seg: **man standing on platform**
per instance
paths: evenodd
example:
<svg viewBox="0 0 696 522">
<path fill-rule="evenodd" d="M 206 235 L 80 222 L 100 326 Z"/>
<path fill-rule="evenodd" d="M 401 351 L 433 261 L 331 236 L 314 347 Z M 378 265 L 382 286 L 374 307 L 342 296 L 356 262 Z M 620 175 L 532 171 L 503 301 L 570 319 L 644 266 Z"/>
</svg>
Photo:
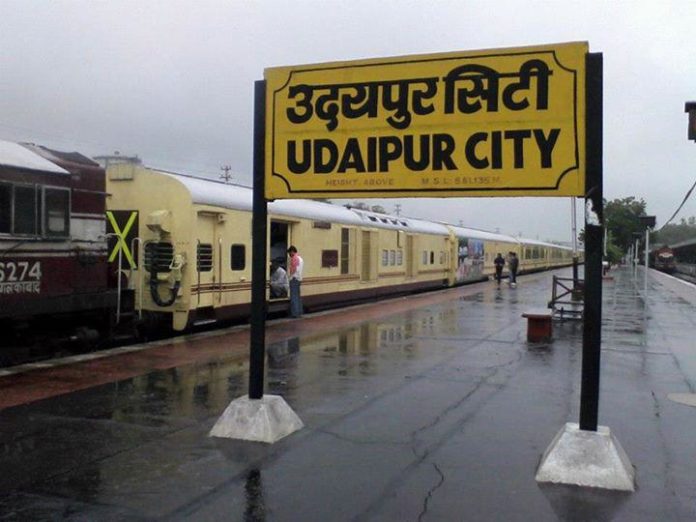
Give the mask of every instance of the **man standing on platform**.
<svg viewBox="0 0 696 522">
<path fill-rule="evenodd" d="M 495 270 L 495 279 L 497 280 L 497 284 L 500 285 L 502 277 L 503 267 L 504 269 L 505 260 L 499 252 L 494 260 Z"/>
<path fill-rule="evenodd" d="M 303 310 L 301 300 L 300 287 L 302 279 L 303 265 L 303 258 L 299 255 L 295 246 L 291 245 L 287 251 L 290 257 L 289 268 L 289 275 L 290 279 L 289 283 L 290 289 L 290 317 L 296 318 L 301 317 Z"/>
<path fill-rule="evenodd" d="M 510 274 L 509 277 L 510 285 L 515 288 L 516 282 L 517 273 L 519 265 L 519 260 L 515 252 L 510 252 L 509 257 L 509 270 Z"/>
</svg>

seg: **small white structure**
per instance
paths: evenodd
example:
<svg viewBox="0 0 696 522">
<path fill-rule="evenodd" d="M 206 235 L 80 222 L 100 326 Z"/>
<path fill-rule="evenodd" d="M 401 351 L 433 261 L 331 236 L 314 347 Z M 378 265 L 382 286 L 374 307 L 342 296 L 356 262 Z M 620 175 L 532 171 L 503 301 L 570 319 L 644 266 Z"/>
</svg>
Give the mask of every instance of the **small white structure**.
<svg viewBox="0 0 696 522">
<path fill-rule="evenodd" d="M 237 398 L 231 402 L 210 431 L 209 436 L 267 443 L 271 444 L 300 429 L 304 426 L 302 422 L 281 396 L 273 395 L 265 395 L 260 399 L 250 399 L 248 395 Z"/>
<path fill-rule="evenodd" d="M 608 427 L 601 426 L 595 431 L 580 430 L 578 423 L 567 423 L 556 436 L 542 457 L 536 476 L 537 482 L 547 482 L 633 492 L 635 488 L 635 475 L 633 466 L 617 439 L 612 435 Z"/>
</svg>

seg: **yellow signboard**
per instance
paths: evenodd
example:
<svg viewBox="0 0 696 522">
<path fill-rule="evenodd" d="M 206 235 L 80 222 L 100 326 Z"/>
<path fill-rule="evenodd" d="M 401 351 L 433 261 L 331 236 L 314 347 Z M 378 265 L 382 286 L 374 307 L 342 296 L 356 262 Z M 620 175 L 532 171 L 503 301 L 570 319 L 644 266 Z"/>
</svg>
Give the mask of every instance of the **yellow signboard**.
<svg viewBox="0 0 696 522">
<path fill-rule="evenodd" d="M 583 196 L 585 173 L 585 57 L 588 51 L 587 42 L 545 46 L 414 56 L 266 69 L 266 199 L 344 197 Z"/>
</svg>

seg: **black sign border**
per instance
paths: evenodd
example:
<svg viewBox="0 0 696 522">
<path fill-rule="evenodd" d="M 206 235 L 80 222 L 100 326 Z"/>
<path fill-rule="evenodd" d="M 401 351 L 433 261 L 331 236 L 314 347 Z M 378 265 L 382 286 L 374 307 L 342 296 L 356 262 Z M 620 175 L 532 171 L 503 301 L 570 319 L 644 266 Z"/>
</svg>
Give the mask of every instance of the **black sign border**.
<svg viewBox="0 0 696 522">
<path fill-rule="evenodd" d="M 556 191 L 564 177 L 570 172 L 579 169 L 578 118 L 577 98 L 578 94 L 578 70 L 566 67 L 559 60 L 554 49 L 544 50 L 535 50 L 531 49 L 525 51 L 487 54 L 468 57 L 460 57 L 446 56 L 417 60 L 407 60 L 384 63 L 367 63 L 338 65 L 334 67 L 316 67 L 297 69 L 292 70 L 285 84 L 273 92 L 271 109 L 272 113 L 271 165 L 273 177 L 280 178 L 286 186 L 288 194 L 307 196 L 323 197 L 327 194 L 373 194 L 377 192 L 384 194 L 394 193 L 397 198 L 399 194 L 448 193 L 454 194 L 507 192 L 519 191 L 519 194 L 509 196 L 525 196 L 525 192 L 540 191 Z M 275 151 L 276 95 L 282 91 L 291 81 L 293 74 L 340 69 L 371 67 L 382 65 L 399 65 L 468 59 L 493 58 L 516 56 L 535 55 L 550 55 L 557 65 L 573 75 L 573 117 L 575 152 L 575 165 L 569 167 L 560 174 L 554 186 L 516 187 L 484 188 L 480 187 L 475 188 L 403 189 L 377 189 L 372 188 L 343 190 L 339 189 L 329 190 L 293 190 L 289 182 L 282 174 L 275 172 Z"/>
</svg>

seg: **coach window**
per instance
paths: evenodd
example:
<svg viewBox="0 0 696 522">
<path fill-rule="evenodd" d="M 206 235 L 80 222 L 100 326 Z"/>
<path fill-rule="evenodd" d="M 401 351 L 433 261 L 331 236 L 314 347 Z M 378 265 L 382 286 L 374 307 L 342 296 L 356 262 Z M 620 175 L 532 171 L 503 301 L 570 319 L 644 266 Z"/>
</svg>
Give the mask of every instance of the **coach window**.
<svg viewBox="0 0 696 522">
<path fill-rule="evenodd" d="M 55 188 L 47 188 L 44 188 L 44 206 L 45 210 L 44 219 L 44 235 L 54 237 L 64 237 L 69 235 L 70 217 L 70 193 L 69 189 Z"/>
<path fill-rule="evenodd" d="M 231 270 L 237 271 L 244 270 L 246 265 L 245 244 L 235 244 L 231 246 Z"/>
<path fill-rule="evenodd" d="M 37 192 L 35 186 L 24 186 L 16 185 L 14 188 L 14 228 L 13 232 L 16 234 L 29 235 L 36 235 L 38 230 L 37 226 L 38 222 L 37 216 L 40 215 L 39 201 L 37 197 Z"/>
<path fill-rule="evenodd" d="M 430 251 L 430 265 L 435 264 L 435 256 L 433 251 Z"/>
<path fill-rule="evenodd" d="M 388 266 L 389 262 L 389 254 L 388 250 L 384 249 L 383 251 L 382 249 L 382 266 Z"/>
<path fill-rule="evenodd" d="M 12 198 L 12 186 L 4 183 L 0 183 L 0 233 L 5 233 L 7 234 L 11 232 L 11 218 L 12 204 L 11 206 Z"/>
<path fill-rule="evenodd" d="M 333 268 L 338 266 L 338 250 L 322 250 L 321 261 L 321 268 Z"/>
</svg>

